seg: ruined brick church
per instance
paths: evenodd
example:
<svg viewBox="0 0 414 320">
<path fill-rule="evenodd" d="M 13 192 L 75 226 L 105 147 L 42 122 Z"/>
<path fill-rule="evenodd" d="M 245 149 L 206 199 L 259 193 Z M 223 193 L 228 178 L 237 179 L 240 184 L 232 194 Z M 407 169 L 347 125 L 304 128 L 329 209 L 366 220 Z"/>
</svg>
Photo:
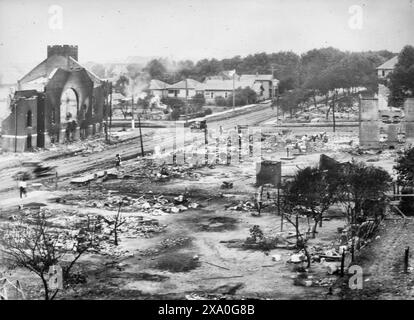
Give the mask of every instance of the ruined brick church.
<svg viewBox="0 0 414 320">
<path fill-rule="evenodd" d="M 62 143 L 76 140 L 100 133 L 103 129 L 103 122 L 109 115 L 108 99 L 110 87 L 109 83 L 101 79 L 78 63 L 78 47 L 66 45 L 47 46 L 47 58 L 18 81 L 17 89 L 10 104 L 10 114 L 2 123 L 2 148 L 6 151 L 22 152 L 30 150 L 34 147 L 42 148 L 47 147 L 52 143 Z"/>
</svg>

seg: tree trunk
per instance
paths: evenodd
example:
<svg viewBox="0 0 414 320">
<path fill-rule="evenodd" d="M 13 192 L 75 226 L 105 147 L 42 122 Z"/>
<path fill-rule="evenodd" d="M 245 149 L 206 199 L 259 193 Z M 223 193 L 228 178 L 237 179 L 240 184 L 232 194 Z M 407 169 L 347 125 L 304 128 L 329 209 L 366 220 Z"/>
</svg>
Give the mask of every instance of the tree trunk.
<svg viewBox="0 0 414 320">
<path fill-rule="evenodd" d="M 333 97 L 332 106 L 333 122 L 333 132 L 337 131 L 336 130 L 335 115 L 335 105 L 336 95 L 338 94 L 334 93 Z"/>
<path fill-rule="evenodd" d="M 297 214 L 296 216 L 296 221 L 295 225 L 296 233 L 296 244 L 298 247 L 299 243 L 299 232 L 300 234 L 299 227 L 299 218 Z"/>
<path fill-rule="evenodd" d="M 331 106 L 329 106 L 328 110 L 327 108 L 326 116 L 326 120 L 328 120 L 329 113 L 331 108 Z"/>
<path fill-rule="evenodd" d="M 43 275 L 42 273 L 40 276 L 40 277 L 42 281 L 44 288 L 45 292 L 44 294 L 45 300 L 49 300 L 49 293 L 48 284 L 46 280 Z"/>
<path fill-rule="evenodd" d="M 122 203 L 121 201 L 119 204 L 118 214 L 117 212 L 116 218 L 114 224 L 114 243 L 117 247 L 118 243 L 118 229 L 120 217 L 120 214 Z"/>
<path fill-rule="evenodd" d="M 316 238 L 316 233 L 317 227 L 319 220 L 318 222 L 318 218 L 315 218 L 314 221 L 314 225 L 312 231 L 312 237 L 313 239 Z"/>
</svg>

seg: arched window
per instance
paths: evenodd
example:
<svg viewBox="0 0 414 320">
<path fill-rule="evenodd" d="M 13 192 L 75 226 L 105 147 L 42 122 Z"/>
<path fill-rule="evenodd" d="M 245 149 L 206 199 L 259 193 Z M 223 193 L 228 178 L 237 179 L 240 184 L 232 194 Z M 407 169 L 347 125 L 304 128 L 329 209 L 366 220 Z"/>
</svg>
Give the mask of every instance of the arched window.
<svg viewBox="0 0 414 320">
<path fill-rule="evenodd" d="M 26 122 L 26 127 L 32 127 L 32 113 L 30 109 L 27 113 Z"/>
<path fill-rule="evenodd" d="M 61 97 L 60 112 L 60 123 L 67 123 L 71 122 L 75 119 L 76 119 L 78 112 L 78 99 L 76 91 L 74 89 L 70 88 L 71 89 L 68 89 L 64 92 L 63 93 Z"/>
</svg>

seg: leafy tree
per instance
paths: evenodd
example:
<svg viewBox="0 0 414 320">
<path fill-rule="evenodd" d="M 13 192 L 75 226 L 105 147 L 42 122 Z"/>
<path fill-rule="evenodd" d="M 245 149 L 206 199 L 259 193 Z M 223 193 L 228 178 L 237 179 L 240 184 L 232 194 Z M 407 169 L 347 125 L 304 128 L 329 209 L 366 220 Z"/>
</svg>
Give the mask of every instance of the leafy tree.
<svg viewBox="0 0 414 320">
<path fill-rule="evenodd" d="M 127 94 L 128 86 L 130 82 L 129 78 L 124 75 L 121 75 L 116 81 L 114 87 L 115 92 L 118 92 L 124 95 L 126 95 Z"/>
<path fill-rule="evenodd" d="M 181 108 L 174 108 L 172 112 L 171 113 L 171 120 L 178 120 L 180 116 L 182 113 Z"/>
<path fill-rule="evenodd" d="M 204 80 L 205 78 L 206 77 L 216 75 L 221 71 L 223 71 L 223 67 L 220 61 L 216 59 L 210 59 L 212 60 L 204 59 L 197 62 L 194 68 L 194 72 L 196 76 L 197 75 L 196 79 L 200 81 Z"/>
<path fill-rule="evenodd" d="M 389 100 L 392 105 L 396 107 L 402 107 L 405 99 L 414 95 L 414 46 L 405 46 L 400 53 L 398 57 L 398 62 L 395 67 L 394 71 L 390 74 L 389 81 L 390 95 Z"/>
<path fill-rule="evenodd" d="M 158 60 L 157 59 L 153 59 L 144 67 L 143 71 L 147 72 L 150 75 L 151 79 L 156 79 L 161 80 L 165 79 L 165 75 L 167 71 L 166 67 Z"/>
<path fill-rule="evenodd" d="M 256 103 L 257 99 L 257 93 L 249 87 L 241 88 L 242 87 L 235 89 L 235 95 L 234 93 L 235 99 L 235 106 L 242 106 L 250 104 Z M 233 106 L 233 94 L 231 94 L 227 99 L 227 106 Z"/>
<path fill-rule="evenodd" d="M 299 213 L 313 220 L 314 224 L 312 230 L 313 238 L 315 235 L 318 223 L 322 223 L 323 214 L 331 205 L 335 203 L 337 199 L 336 194 L 338 186 L 336 182 L 338 174 L 335 170 L 324 171 L 317 168 L 307 167 L 303 169 L 300 169 L 289 183 L 284 189 L 284 198 L 289 208 L 294 208 L 299 211 Z"/>
<path fill-rule="evenodd" d="M 16 222 L 10 224 L 1 230 L 1 235 L 0 239 L 1 247 L 6 262 L 9 266 L 25 268 L 34 273 L 41 279 L 44 289 L 44 296 L 45 300 L 50 300 L 54 299 L 60 289 L 51 290 L 48 280 L 48 273 L 51 266 L 61 265 L 63 272 L 63 278 L 64 284 L 68 279 L 72 268 L 85 253 L 92 250 L 98 250 L 101 242 L 97 236 L 99 232 L 96 221 L 88 217 L 88 220 L 76 225 L 69 226 L 69 229 L 62 230 L 61 227 L 54 226 L 49 220 L 50 217 L 44 212 L 40 212 L 32 218 L 28 217 L 21 218 Z"/>
<path fill-rule="evenodd" d="M 151 100 L 153 96 L 149 95 L 147 95 L 143 98 L 138 98 L 137 103 L 137 105 L 143 109 L 143 113 L 146 113 L 148 109 L 152 109 L 151 102 Z"/>
<path fill-rule="evenodd" d="M 394 168 L 397 172 L 398 176 L 398 181 L 403 187 L 402 194 L 407 193 L 414 194 L 414 147 L 404 151 L 404 152 L 397 160 L 397 165 L 394 166 Z M 400 208 L 403 213 L 409 215 L 414 215 L 414 197 L 402 197 L 400 204 Z"/>
<path fill-rule="evenodd" d="M 210 108 L 206 108 L 204 111 L 204 115 L 209 115 L 213 113 L 212 109 Z"/>
<path fill-rule="evenodd" d="M 138 64 L 128 64 L 126 67 L 128 73 L 128 77 L 131 79 L 136 79 L 141 73 L 141 69 L 142 69 L 140 65 Z"/>
<path fill-rule="evenodd" d="M 185 110 L 185 101 L 182 99 L 174 97 L 164 97 L 160 99 L 162 103 L 168 106 L 172 109 L 171 115 L 171 119 L 176 121 Z"/>
<path fill-rule="evenodd" d="M 193 110 L 196 111 L 200 110 L 205 104 L 206 102 L 204 95 L 205 94 L 196 94 L 195 96 L 191 98 L 190 103 Z"/>
<path fill-rule="evenodd" d="M 281 97 L 279 101 L 280 106 L 283 112 L 290 112 L 291 116 L 293 116 L 293 114 L 306 99 L 305 100 L 306 95 L 306 91 L 302 89 L 297 89 L 291 90 L 289 91 L 284 93 Z"/>
<path fill-rule="evenodd" d="M 408 186 L 413 186 L 414 188 L 414 146 L 413 148 L 407 149 L 404 152 L 397 160 L 397 165 L 394 166 L 394 169 L 397 171 L 398 175 L 398 182 L 403 185 Z"/>
<path fill-rule="evenodd" d="M 185 106 L 185 101 L 182 101 L 184 100 L 179 98 L 173 97 L 163 97 L 162 99 L 161 97 L 161 102 L 166 105 L 167 105 L 173 109 L 176 108 L 181 108 Z"/>
<path fill-rule="evenodd" d="M 278 87 L 279 93 L 282 94 L 287 91 L 292 90 L 295 88 L 295 79 L 291 78 L 287 78 L 280 80 Z"/>
<path fill-rule="evenodd" d="M 383 169 L 372 166 L 368 166 L 363 163 L 357 162 L 351 162 L 342 172 L 341 176 L 337 179 L 338 183 L 338 200 L 345 205 L 347 212 L 346 212 L 348 220 L 351 224 L 357 224 L 363 221 L 367 218 L 363 211 L 363 206 L 366 201 L 382 201 L 384 194 L 390 189 L 390 183 L 392 180 L 388 172 Z"/>
<path fill-rule="evenodd" d="M 381 51 L 377 51 L 376 54 L 385 59 L 384 60 L 384 61 L 387 60 L 391 59 L 391 58 L 396 55 L 394 53 L 387 50 L 379 50 Z M 373 52 L 368 52 L 371 53 Z"/>
<path fill-rule="evenodd" d="M 108 219 L 104 217 L 105 222 L 110 226 L 111 230 L 110 234 L 114 236 L 114 245 L 118 247 L 119 241 L 119 229 L 126 221 L 126 220 L 121 214 L 121 208 L 123 204 L 123 200 L 120 200 L 118 204 L 118 210 L 116 214 Z"/>
<path fill-rule="evenodd" d="M 131 110 L 132 109 L 130 104 L 126 101 L 122 101 L 115 106 L 113 106 L 113 110 L 117 110 L 121 111 L 122 114 L 125 120 L 127 117 L 132 115 Z"/>
<path fill-rule="evenodd" d="M 310 80 L 308 79 L 314 77 L 331 66 L 339 63 L 339 62 L 346 54 L 337 49 L 330 47 L 326 48 L 314 49 L 307 52 L 301 56 L 301 81 L 306 84 Z"/>
<path fill-rule="evenodd" d="M 225 98 L 221 96 L 216 96 L 215 99 L 215 105 L 218 106 L 227 106 L 227 102 L 226 98 Z"/>
</svg>

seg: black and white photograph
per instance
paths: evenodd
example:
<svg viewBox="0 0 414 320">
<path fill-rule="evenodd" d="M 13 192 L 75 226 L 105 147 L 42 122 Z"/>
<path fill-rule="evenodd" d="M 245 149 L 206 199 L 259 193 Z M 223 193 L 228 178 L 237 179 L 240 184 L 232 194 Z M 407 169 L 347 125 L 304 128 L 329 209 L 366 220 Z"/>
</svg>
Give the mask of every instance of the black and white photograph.
<svg viewBox="0 0 414 320">
<path fill-rule="evenodd" d="M 0 0 L 0 300 L 144 300 L 158 304 L 146 319 L 192 318 L 201 315 L 252 317 L 258 314 L 257 301 L 313 300 L 414 300 L 414 0 L 60 0 Z"/>
</svg>

